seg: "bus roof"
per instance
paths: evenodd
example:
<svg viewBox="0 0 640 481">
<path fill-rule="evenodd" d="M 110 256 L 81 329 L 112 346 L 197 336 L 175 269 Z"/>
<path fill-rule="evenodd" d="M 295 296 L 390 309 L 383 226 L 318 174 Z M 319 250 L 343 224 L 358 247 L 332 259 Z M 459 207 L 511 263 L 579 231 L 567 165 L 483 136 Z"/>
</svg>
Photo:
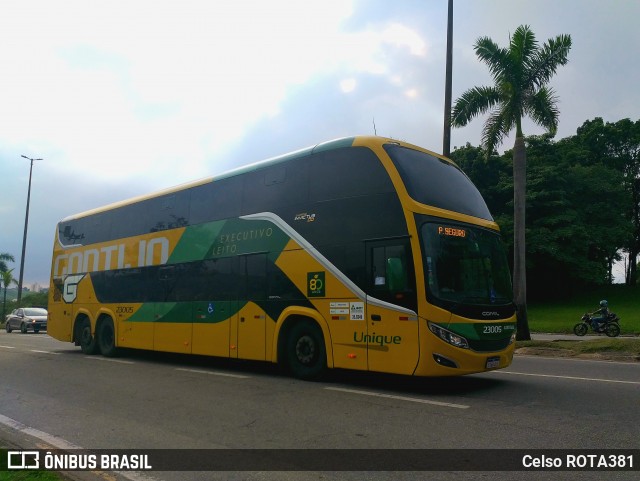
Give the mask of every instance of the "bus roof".
<svg viewBox="0 0 640 481">
<path fill-rule="evenodd" d="M 394 143 L 422 150 L 425 150 L 408 143 L 389 138 L 376 136 L 355 136 L 335 139 L 285 154 L 256 162 L 236 168 L 214 176 L 188 182 L 164 189 L 119 201 L 82 212 L 71 215 L 59 221 L 64 222 L 85 217 L 142 201 L 181 191 L 190 188 L 195 187 L 227 178 L 240 175 L 266 167 L 321 152 L 353 146 L 356 141 L 360 145 L 382 145 L 388 143 Z M 430 154 L 443 158 L 438 154 L 429 151 Z"/>
</svg>

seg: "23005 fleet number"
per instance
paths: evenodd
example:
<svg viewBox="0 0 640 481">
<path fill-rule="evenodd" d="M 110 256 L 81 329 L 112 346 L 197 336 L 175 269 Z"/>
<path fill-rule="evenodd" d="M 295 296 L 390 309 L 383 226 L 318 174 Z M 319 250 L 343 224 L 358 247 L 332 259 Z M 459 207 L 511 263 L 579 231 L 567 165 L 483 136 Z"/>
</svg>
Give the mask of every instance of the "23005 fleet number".
<svg viewBox="0 0 640 481">
<path fill-rule="evenodd" d="M 485 325 L 483 328 L 483 334 L 499 334 L 503 332 L 503 326 L 499 325 Z"/>
</svg>

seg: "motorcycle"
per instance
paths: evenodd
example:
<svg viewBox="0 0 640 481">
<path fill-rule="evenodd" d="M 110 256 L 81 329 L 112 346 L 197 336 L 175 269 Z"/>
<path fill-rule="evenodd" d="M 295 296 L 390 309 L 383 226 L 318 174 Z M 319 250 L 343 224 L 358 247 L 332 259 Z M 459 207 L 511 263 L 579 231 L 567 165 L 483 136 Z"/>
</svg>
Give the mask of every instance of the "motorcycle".
<svg viewBox="0 0 640 481">
<path fill-rule="evenodd" d="M 598 327 L 593 328 L 591 314 L 586 313 L 581 317 L 581 322 L 575 325 L 573 329 L 574 333 L 578 336 L 584 336 L 590 328 L 596 333 L 600 334 L 603 333 L 610 337 L 617 337 L 620 333 L 619 318 L 615 313 L 611 313 L 600 323 Z"/>
</svg>

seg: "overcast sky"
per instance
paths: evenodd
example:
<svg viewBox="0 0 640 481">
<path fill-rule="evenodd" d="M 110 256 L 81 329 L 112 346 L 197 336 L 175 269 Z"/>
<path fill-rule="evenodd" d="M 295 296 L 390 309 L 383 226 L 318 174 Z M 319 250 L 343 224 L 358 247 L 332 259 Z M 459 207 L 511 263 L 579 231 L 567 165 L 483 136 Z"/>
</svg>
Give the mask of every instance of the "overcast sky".
<svg viewBox="0 0 640 481">
<path fill-rule="evenodd" d="M 20 157 L 44 158 L 34 164 L 24 284 L 48 285 L 55 225 L 61 218 L 111 202 L 212 175 L 239 166 L 336 138 L 374 132 L 373 121 L 378 134 L 404 140 L 438 152 L 442 150 L 447 0 L 229 0 L 107 0 L 4 0 L 0 5 L 0 177 L 3 190 L 0 205 L 0 251 L 15 255 L 14 276 L 18 278 L 30 162 Z M 585 120 L 601 117 L 608 121 L 640 118 L 639 0 L 454 0 L 453 100 L 470 87 L 491 84 L 488 69 L 476 59 L 472 46 L 479 36 L 487 36 L 506 47 L 510 35 L 521 23 L 530 25 L 540 43 L 559 34 L 570 34 L 573 42 L 568 65 L 559 69 L 551 84 L 558 96 L 561 113 L 557 139 L 572 135 Z M 452 132 L 452 146 L 479 145 L 483 118 Z M 543 132 L 527 123 L 525 136 Z M 510 138 L 499 150 L 511 148 Z"/>
</svg>

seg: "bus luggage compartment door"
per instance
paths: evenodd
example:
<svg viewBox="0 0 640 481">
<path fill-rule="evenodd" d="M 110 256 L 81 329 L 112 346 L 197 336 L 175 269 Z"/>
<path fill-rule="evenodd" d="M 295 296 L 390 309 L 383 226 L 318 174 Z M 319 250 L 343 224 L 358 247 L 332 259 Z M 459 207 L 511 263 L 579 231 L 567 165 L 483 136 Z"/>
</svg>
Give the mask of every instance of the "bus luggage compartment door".
<svg viewBox="0 0 640 481">
<path fill-rule="evenodd" d="M 419 357 L 419 341 L 417 317 L 391 309 L 370 304 L 367 307 L 367 323 L 368 333 L 367 337 L 368 367 L 371 371 L 385 372 L 410 375 L 414 373 Z"/>
</svg>

